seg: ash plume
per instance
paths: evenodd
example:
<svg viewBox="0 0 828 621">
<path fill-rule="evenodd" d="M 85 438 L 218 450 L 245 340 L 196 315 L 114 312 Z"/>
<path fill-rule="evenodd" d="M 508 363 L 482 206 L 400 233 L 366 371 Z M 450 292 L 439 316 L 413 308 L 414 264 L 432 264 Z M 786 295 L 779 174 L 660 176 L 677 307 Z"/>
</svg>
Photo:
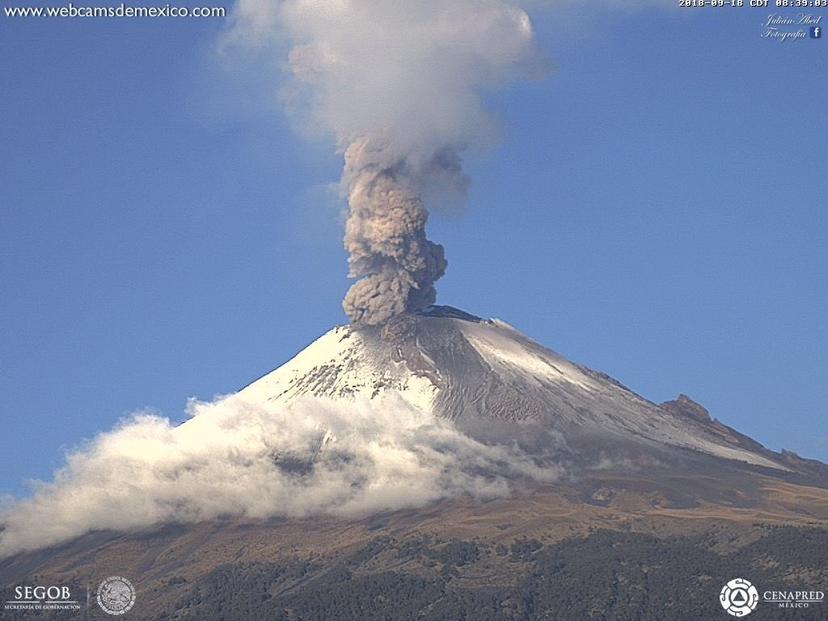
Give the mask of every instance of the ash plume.
<svg viewBox="0 0 828 621">
<path fill-rule="evenodd" d="M 351 209 L 345 227 L 345 247 L 349 254 L 349 275 L 357 280 L 346 295 L 342 306 L 355 324 L 380 324 L 397 314 L 426 307 L 437 299 L 434 283 L 444 274 L 447 265 L 442 246 L 427 240 L 428 203 L 451 195 L 464 197 L 468 182 L 461 168 L 461 153 L 468 147 L 488 145 L 496 134 L 495 125 L 484 104 L 482 93 L 511 80 L 528 77 L 541 67 L 528 14 L 507 0 L 281 0 L 239 0 L 225 42 L 231 48 L 257 48 L 269 57 L 284 58 L 287 46 L 287 71 L 276 77 L 294 115 L 307 127 L 328 132 L 346 161 L 341 184 Z"/>
<path fill-rule="evenodd" d="M 401 166 L 385 167 L 374 161 L 372 144 L 366 141 L 352 144 L 345 152 L 345 177 L 348 181 L 350 213 L 346 223 L 345 246 L 349 253 L 350 276 L 359 279 L 349 290 L 343 303 L 344 310 L 355 323 L 374 324 L 383 322 L 404 311 L 420 309 L 437 301 L 434 282 L 444 274 L 446 266 L 443 247 L 428 240 L 425 231 L 428 213 L 419 194 Z"/>
</svg>

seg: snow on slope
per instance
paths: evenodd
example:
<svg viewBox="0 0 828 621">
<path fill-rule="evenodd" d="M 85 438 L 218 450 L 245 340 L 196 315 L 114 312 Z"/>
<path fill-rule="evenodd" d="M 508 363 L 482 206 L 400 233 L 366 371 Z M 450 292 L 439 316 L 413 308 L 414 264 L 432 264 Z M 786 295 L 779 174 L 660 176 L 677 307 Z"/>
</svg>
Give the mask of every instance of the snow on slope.
<svg viewBox="0 0 828 621">
<path fill-rule="evenodd" d="M 460 324 L 461 330 L 469 342 L 491 366 L 497 368 L 500 374 L 520 375 L 537 379 L 555 382 L 567 382 L 578 388 L 588 391 L 595 391 L 600 387 L 576 366 L 557 354 L 521 341 L 524 337 L 510 325 L 494 318 L 490 323 L 473 323 L 467 322 Z"/>
<path fill-rule="evenodd" d="M 437 307 L 437 311 L 407 318 L 402 330 L 358 329 L 348 326 L 332 329 L 287 363 L 245 388 L 238 396 L 256 403 L 282 405 L 306 395 L 337 399 L 372 398 L 392 392 L 417 409 L 461 422 L 489 418 L 504 419 L 517 425 L 536 421 L 562 434 L 628 439 L 655 447 L 679 447 L 725 458 L 778 469 L 788 469 L 760 454 L 724 441 L 698 422 L 670 413 L 627 389 L 605 375 L 580 366 L 543 347 L 500 320 L 485 321 L 447 307 Z"/>
<path fill-rule="evenodd" d="M 348 326 L 339 326 L 328 332 L 282 366 L 251 384 L 238 394 L 254 403 L 286 404 L 304 395 L 333 398 L 355 398 L 359 396 L 374 398 L 384 392 L 392 390 L 398 393 L 404 401 L 424 412 L 431 412 L 438 389 L 429 379 L 411 373 L 402 362 L 397 363 L 392 360 L 379 360 L 370 343 L 357 331 Z"/>
<path fill-rule="evenodd" d="M 574 404 L 578 423 L 588 428 L 610 430 L 621 435 L 632 434 L 638 438 L 663 445 L 671 445 L 703 452 L 725 458 L 778 469 L 787 469 L 764 457 L 743 449 L 725 445 L 703 433 L 699 426 L 690 421 L 667 415 L 660 408 L 604 376 L 574 364 L 554 352 L 539 345 L 506 323 L 496 319 L 489 322 L 474 323 L 466 322 L 459 323 L 459 328 L 472 345 L 501 377 L 519 377 L 522 384 L 528 381 L 548 389 L 550 383 L 564 386 L 568 403 L 552 403 L 553 419 Z M 584 409 L 592 416 L 583 416 Z"/>
</svg>

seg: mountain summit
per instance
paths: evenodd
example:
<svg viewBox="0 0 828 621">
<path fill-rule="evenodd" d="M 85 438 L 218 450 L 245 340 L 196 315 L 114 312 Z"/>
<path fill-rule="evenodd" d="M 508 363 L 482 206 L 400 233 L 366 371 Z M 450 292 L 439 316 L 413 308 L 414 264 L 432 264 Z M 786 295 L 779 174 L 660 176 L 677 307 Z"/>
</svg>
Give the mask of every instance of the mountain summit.
<svg viewBox="0 0 828 621">
<path fill-rule="evenodd" d="M 620 461 L 640 458 L 671 459 L 706 456 L 779 472 L 791 472 L 790 461 L 763 448 L 760 444 L 712 419 L 704 408 L 682 394 L 677 400 L 658 405 L 643 398 L 606 374 L 581 366 L 542 346 L 499 319 L 486 320 L 450 306 L 432 306 L 416 314 L 403 314 L 380 326 L 334 328 L 282 366 L 244 388 L 238 395 L 254 403 L 285 406 L 305 396 L 335 399 L 376 398 L 393 392 L 415 408 L 452 421 L 460 430 L 487 441 L 516 441 L 538 454 L 587 466 L 599 459 Z"/>
</svg>

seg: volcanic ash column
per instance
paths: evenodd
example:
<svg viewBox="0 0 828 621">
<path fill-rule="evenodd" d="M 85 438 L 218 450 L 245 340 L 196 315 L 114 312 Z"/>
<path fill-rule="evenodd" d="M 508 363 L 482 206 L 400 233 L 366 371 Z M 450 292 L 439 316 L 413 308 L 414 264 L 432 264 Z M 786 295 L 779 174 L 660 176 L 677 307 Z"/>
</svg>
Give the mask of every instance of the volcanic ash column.
<svg viewBox="0 0 828 621">
<path fill-rule="evenodd" d="M 343 302 L 344 309 L 354 323 L 366 325 L 380 324 L 405 311 L 415 311 L 434 303 L 436 299 L 435 283 L 445 272 L 447 264 L 442 246 L 427 240 L 425 230 L 428 214 L 412 180 L 406 177 L 403 165 L 383 166 L 370 156 L 376 152 L 367 140 L 351 144 L 345 153 L 346 167 L 344 178 L 348 188 L 350 212 L 346 225 L 344 244 L 349 253 L 349 272 L 351 277 L 360 279 L 349 290 Z"/>
</svg>

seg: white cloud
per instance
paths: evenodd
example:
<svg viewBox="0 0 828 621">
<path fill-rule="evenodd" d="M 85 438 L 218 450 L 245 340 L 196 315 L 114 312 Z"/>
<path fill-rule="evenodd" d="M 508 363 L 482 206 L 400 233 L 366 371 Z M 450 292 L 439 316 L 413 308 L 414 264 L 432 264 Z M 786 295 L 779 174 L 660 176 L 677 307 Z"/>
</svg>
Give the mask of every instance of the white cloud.
<svg viewBox="0 0 828 621">
<path fill-rule="evenodd" d="M 294 113 L 301 115 L 306 126 L 323 127 L 332 134 L 341 150 L 358 139 L 381 140 L 390 144 L 389 162 L 431 157 L 437 151 L 489 140 L 493 123 L 483 104 L 481 92 L 512 80 L 521 79 L 542 67 L 542 60 L 535 47 L 531 23 L 527 14 L 513 3 L 502 0 L 421 0 L 402 2 L 383 0 L 238 0 L 231 28 L 223 42 L 226 53 L 259 49 L 270 62 L 260 62 L 262 80 L 279 83 L 287 90 Z"/>
<path fill-rule="evenodd" d="M 421 506 L 441 498 L 465 494 L 484 498 L 508 494 L 511 482 L 522 479 L 546 481 L 555 479 L 558 469 L 549 465 L 541 467 L 514 446 L 484 444 L 458 431 L 451 423 L 414 409 L 395 397 L 344 403 L 307 398 L 286 409 L 266 408 L 231 395 L 211 403 L 192 402 L 190 408 L 193 418 L 178 427 L 158 416 L 140 414 L 71 454 L 52 482 L 39 484 L 32 497 L 5 506 L 0 535 L 0 556 L 53 544 L 99 529 L 127 530 L 167 522 L 191 522 L 225 516 L 261 517 L 323 515 L 356 516 L 406 507 Z"/>
</svg>

